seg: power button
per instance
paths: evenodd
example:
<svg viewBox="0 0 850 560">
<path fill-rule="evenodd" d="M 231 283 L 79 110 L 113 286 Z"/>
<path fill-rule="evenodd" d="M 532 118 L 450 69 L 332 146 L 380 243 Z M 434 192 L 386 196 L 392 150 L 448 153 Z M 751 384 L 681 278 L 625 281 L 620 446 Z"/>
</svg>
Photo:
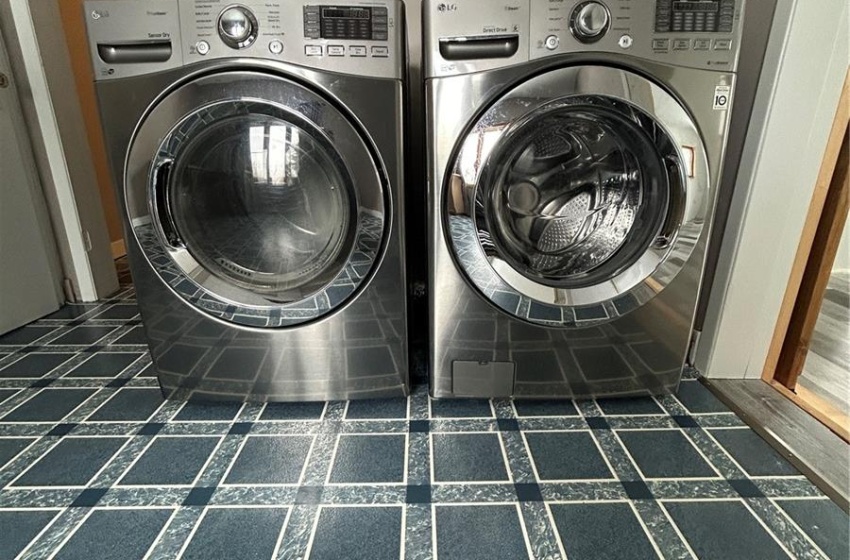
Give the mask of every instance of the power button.
<svg viewBox="0 0 850 560">
<path fill-rule="evenodd" d="M 560 42 L 558 36 L 554 35 L 550 35 L 546 37 L 544 44 L 545 48 L 549 50 L 554 50 L 558 48 Z"/>
</svg>

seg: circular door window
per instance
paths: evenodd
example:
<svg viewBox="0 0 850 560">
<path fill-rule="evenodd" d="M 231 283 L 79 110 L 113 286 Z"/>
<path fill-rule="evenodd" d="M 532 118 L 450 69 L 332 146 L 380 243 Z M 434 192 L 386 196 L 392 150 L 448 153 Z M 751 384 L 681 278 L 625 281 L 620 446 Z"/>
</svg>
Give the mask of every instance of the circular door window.
<svg viewBox="0 0 850 560">
<path fill-rule="evenodd" d="M 573 326 L 606 321 L 637 308 L 665 288 L 681 269 L 700 234 L 707 209 L 708 174 L 706 157 L 697 129 L 687 113 L 671 95 L 646 79 L 619 69 L 603 67 L 578 67 L 561 69 L 533 78 L 501 97 L 477 121 L 459 145 L 443 191 L 447 233 L 455 260 L 474 286 L 499 308 L 525 320 L 552 326 Z"/>
<path fill-rule="evenodd" d="M 349 119 L 305 88 L 279 78 L 245 72 L 209 77 L 207 82 L 189 84 L 191 95 L 182 96 L 180 89 L 160 103 L 144 122 L 131 148 L 125 184 L 131 223 L 145 255 L 164 281 L 188 302 L 221 319 L 246 325 L 272 327 L 296 325 L 325 316 L 349 300 L 367 280 L 379 256 L 385 230 L 385 189 L 374 157 Z M 191 107 L 189 114 L 159 134 L 180 105 Z M 255 101 L 243 93 L 261 90 L 267 98 Z M 228 83 L 227 98 L 221 99 L 222 83 Z"/>
</svg>

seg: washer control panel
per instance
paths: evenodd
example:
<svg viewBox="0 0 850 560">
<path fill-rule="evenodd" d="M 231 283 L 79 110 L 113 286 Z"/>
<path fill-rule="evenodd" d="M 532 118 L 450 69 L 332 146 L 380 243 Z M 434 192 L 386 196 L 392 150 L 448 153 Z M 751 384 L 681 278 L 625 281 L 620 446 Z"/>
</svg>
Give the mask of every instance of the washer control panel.
<svg viewBox="0 0 850 560">
<path fill-rule="evenodd" d="M 329 0 L 162 0 L 86 0 L 85 5 L 87 26 L 96 80 L 103 80 L 132 76 L 214 59 L 229 58 L 273 60 L 341 73 L 400 79 L 404 76 L 403 7 L 400 0 L 351 0 L 345 5 Z"/>
<path fill-rule="evenodd" d="M 744 0 L 456 0 L 451 3 L 440 0 L 423 0 L 423 43 L 426 77 L 456 75 L 519 64 L 525 61 L 560 55 L 596 53 L 640 58 L 673 65 L 730 72 L 736 70 L 741 40 Z"/>
<path fill-rule="evenodd" d="M 593 51 L 623 54 L 686 66 L 731 71 L 736 67 L 740 41 L 743 0 L 656 0 L 650 3 L 643 0 L 530 0 L 530 58 L 540 58 L 558 53 L 585 52 Z"/>
</svg>

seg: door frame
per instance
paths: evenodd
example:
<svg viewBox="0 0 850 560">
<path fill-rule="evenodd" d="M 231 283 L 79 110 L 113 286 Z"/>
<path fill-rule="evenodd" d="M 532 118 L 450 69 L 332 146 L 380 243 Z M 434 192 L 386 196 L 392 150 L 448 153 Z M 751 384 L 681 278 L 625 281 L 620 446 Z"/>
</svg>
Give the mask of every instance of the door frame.
<svg viewBox="0 0 850 560">
<path fill-rule="evenodd" d="M 838 106 L 812 196 L 803 230 L 762 373 L 761 378 L 817 418 L 845 440 L 850 442 L 850 418 L 816 395 L 802 387 L 797 387 L 797 380 L 802 371 L 838 248 L 841 235 L 847 220 L 850 195 L 850 108 L 850 68 L 848 68 Z"/>
</svg>

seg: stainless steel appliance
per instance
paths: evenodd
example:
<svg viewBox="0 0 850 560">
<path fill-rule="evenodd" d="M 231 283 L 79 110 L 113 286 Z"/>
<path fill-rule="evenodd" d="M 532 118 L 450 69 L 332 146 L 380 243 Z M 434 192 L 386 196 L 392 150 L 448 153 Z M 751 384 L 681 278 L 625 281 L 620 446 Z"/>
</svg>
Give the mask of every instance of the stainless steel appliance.
<svg viewBox="0 0 850 560">
<path fill-rule="evenodd" d="M 167 396 L 264 400 L 316 400 L 403 395 L 408 391 L 402 213 L 402 80 L 405 60 L 403 5 L 394 0 L 354 1 L 340 5 L 321 0 L 252 0 L 230 5 L 199 0 L 150 0 L 143 2 L 95 0 L 84 3 L 99 106 L 114 177 L 126 219 L 125 235 L 144 326 L 162 388 Z"/>
<path fill-rule="evenodd" d="M 742 0 L 658 0 L 654 2 L 549 0 L 424 0 L 423 11 L 430 224 L 431 391 L 434 396 L 553 396 L 576 397 L 658 393 L 676 389 L 688 347 L 727 132 L 741 33 Z"/>
</svg>

